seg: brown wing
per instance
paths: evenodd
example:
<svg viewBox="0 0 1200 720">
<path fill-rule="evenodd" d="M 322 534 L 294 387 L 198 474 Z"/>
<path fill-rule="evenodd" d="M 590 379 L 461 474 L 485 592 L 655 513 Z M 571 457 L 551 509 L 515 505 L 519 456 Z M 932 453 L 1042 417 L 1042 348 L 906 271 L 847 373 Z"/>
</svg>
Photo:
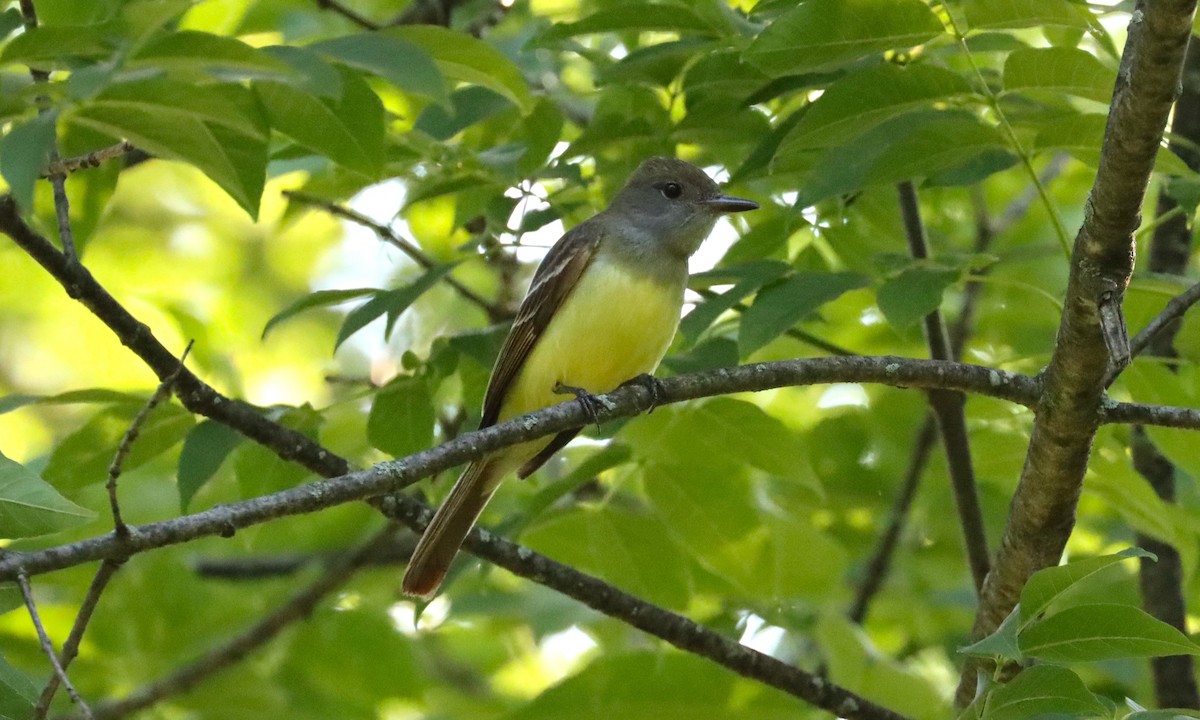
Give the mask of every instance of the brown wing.
<svg viewBox="0 0 1200 720">
<path fill-rule="evenodd" d="M 485 397 L 480 428 L 487 427 L 496 423 L 505 396 L 550 320 L 574 288 L 583 272 L 590 263 L 603 234 L 603 225 L 589 220 L 568 231 L 549 251 L 534 274 L 529 292 L 523 300 L 493 369 Z"/>
</svg>

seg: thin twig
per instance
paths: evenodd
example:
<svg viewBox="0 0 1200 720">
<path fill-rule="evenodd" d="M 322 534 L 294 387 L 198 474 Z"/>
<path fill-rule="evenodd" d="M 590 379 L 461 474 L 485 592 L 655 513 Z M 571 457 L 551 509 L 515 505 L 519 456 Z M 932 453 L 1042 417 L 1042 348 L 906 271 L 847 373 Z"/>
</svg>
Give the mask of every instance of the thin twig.
<svg viewBox="0 0 1200 720">
<path fill-rule="evenodd" d="M 60 662 L 64 672 L 77 655 L 80 642 L 101 596 L 115 572 L 123 562 L 119 560 L 105 559 L 101 564 L 88 589 L 67 639 L 63 645 L 60 657 Z M 51 675 L 44 688 L 34 709 L 33 720 L 39 720 L 45 718 L 60 683 L 60 676 L 56 673 Z"/>
<path fill-rule="evenodd" d="M 53 668 L 55 674 L 66 689 L 70 698 L 80 709 L 83 716 L 89 720 L 93 717 L 90 709 L 71 683 L 63 667 L 60 663 L 52 643 L 41 621 L 27 576 L 23 572 L 18 574 L 16 578 L 22 594 L 27 610 L 34 625 L 42 649 L 47 656 Z"/>
<path fill-rule="evenodd" d="M 79 262 L 69 216 L 69 202 L 65 188 L 65 175 L 52 173 L 49 177 L 51 182 L 58 230 L 63 252 L 70 262 Z M 28 32 L 37 28 L 38 20 L 33 0 L 22 0 L 19 4 L 25 30 Z M 60 161 L 57 144 L 56 128 L 52 128 L 52 136 L 49 148 L 49 164 L 54 165 Z M 30 67 L 30 74 L 35 84 L 43 84 L 49 81 L 49 72 Z M 39 107 L 39 116 L 44 116 L 51 112 L 50 99 L 46 96 L 39 96 L 35 99 Z"/>
<path fill-rule="evenodd" d="M 936 419 L 928 415 L 915 437 L 908 467 L 877 545 L 866 565 L 864 577 L 848 612 L 850 619 L 859 623 L 865 620 L 870 603 L 881 588 L 891 567 L 891 558 L 895 551 L 936 437 Z M 1031 186 L 1010 202 L 996 219 L 990 218 L 980 185 L 974 185 L 971 198 L 975 213 L 976 234 L 973 252 L 980 254 L 988 252 L 996 238 L 1022 219 L 1038 198 L 1037 188 Z M 952 357 L 961 361 L 966 342 L 974 326 L 976 311 L 985 284 L 980 280 L 989 274 L 990 267 L 972 271 L 968 276 L 956 320 L 949 330 Z M 1048 186 L 1064 169 L 1069 158 L 1066 154 L 1057 154 L 1038 176 L 1043 186 Z"/>
<path fill-rule="evenodd" d="M 864 575 L 848 614 L 850 621 L 860 624 L 864 623 L 870 603 L 882 585 L 889 572 L 891 561 L 933 446 L 937 439 L 937 425 L 933 414 L 928 413 L 914 441 L 914 447 L 904 479 L 894 499 L 885 529 L 871 557 L 866 564 Z"/>
<path fill-rule="evenodd" d="M 193 341 L 189 341 L 180 359 L 178 369 L 161 382 L 142 409 L 136 415 L 119 443 L 113 459 L 109 465 L 106 485 L 115 531 L 118 536 L 128 536 L 128 529 L 121 516 L 117 494 L 117 481 L 122 472 L 123 465 L 140 433 L 141 428 L 155 408 L 170 395 L 193 345 Z"/>
<path fill-rule="evenodd" d="M 337 0 L 315 0 L 318 7 L 325 10 L 329 10 L 344 17 L 360 27 L 367 30 L 376 30 L 380 29 L 384 26 L 369 19 L 343 4 Z"/>
<path fill-rule="evenodd" d="M 319 578 L 245 631 L 160 679 L 136 690 L 120 700 L 99 703 L 95 709 L 95 718 L 103 720 L 110 720 L 123 717 L 150 706 L 164 699 L 187 691 L 213 675 L 243 659 L 246 655 L 269 642 L 290 625 L 309 617 L 319 601 L 339 588 L 383 549 L 394 543 L 394 536 L 398 528 L 390 522 L 387 527 L 362 546 L 331 567 Z"/>
<path fill-rule="evenodd" d="M 794 327 L 784 330 L 784 335 L 835 356 L 854 356 L 859 354 L 807 332 Z M 693 291 L 707 299 L 718 298 L 721 294 L 707 288 L 699 288 Z M 745 302 L 737 302 L 731 309 L 743 314 L 750 308 Z"/>
<path fill-rule="evenodd" d="M 320 208 L 333 215 L 350 221 L 372 230 L 380 239 L 396 247 L 424 269 L 431 269 L 438 264 L 421 250 L 416 244 L 398 235 L 393 229 L 349 208 L 327 200 L 301 192 L 284 190 L 283 195 L 301 204 Z M 449 275 L 442 278 L 465 299 L 478 306 L 486 312 L 493 323 L 512 317 L 485 298 Z"/>
<path fill-rule="evenodd" d="M 959 392 L 938 389 L 928 392 L 929 403 L 936 417 L 945 450 L 967 556 L 976 591 L 980 590 L 989 569 L 990 559 L 984 522 L 979 500 L 964 412 L 965 396 Z M 919 261 L 930 257 L 929 246 L 920 212 L 916 189 L 909 180 L 898 184 L 898 194 L 905 233 L 912 256 Z M 931 357 L 936 360 L 952 360 L 954 356 L 949 336 L 939 308 L 924 317 L 924 330 Z"/>
<path fill-rule="evenodd" d="M 84 169 L 99 167 L 102 162 L 135 151 L 135 146 L 128 141 L 123 141 L 114 145 L 84 154 L 50 163 L 42 175 L 43 178 L 51 178 L 56 175 L 66 175 Z"/>
<path fill-rule="evenodd" d="M 1200 301 L 1200 283 L 1196 283 L 1185 291 L 1171 298 L 1162 311 L 1151 320 L 1130 342 L 1130 350 L 1131 358 L 1137 356 L 1143 352 L 1160 333 L 1169 328 L 1178 320 L 1195 304 Z M 1109 386 L 1119 374 L 1119 369 L 1113 368 L 1105 380 L 1105 387 Z"/>
</svg>

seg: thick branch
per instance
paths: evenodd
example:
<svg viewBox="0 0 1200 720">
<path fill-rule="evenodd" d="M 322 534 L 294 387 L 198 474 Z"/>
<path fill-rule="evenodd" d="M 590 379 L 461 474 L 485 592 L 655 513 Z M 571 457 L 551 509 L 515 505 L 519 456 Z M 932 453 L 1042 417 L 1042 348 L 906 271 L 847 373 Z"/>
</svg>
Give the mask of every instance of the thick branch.
<svg viewBox="0 0 1200 720">
<path fill-rule="evenodd" d="M 111 720 L 125 716 L 150 706 L 165 698 L 185 692 L 209 677 L 231 666 L 259 647 L 263 646 L 290 625 L 310 616 L 319 601 L 340 587 L 380 551 L 392 543 L 397 527 L 390 525 L 361 547 L 350 553 L 315 581 L 297 593 L 285 603 L 265 616 L 248 629 L 193 661 L 158 680 L 134 691 L 122 699 L 98 704 L 93 710 L 95 718 Z"/>
<path fill-rule="evenodd" d="M 1053 355 L 1045 376 L 1045 393 L 1040 403 L 1025 464 L 996 561 L 984 587 L 972 635 L 978 639 L 992 632 L 1013 608 L 1028 577 L 1036 570 L 1056 564 L 1074 525 L 1076 507 L 1094 435 L 1102 417 L 1103 386 L 1111 354 L 1123 350 L 1112 343 L 1120 324 L 1119 305 L 1132 270 L 1134 249 L 1132 237 L 1165 124 L 1178 87 L 1184 53 L 1191 31 L 1195 0 L 1160 0 L 1138 4 L 1133 13 L 1104 139 L 1096 180 L 1086 205 L 1084 223 L 1076 237 L 1064 311 Z M 956 699 L 964 706 L 973 696 L 978 665 L 968 662 Z"/>
<path fill-rule="evenodd" d="M 0 581 L 13 579 L 21 568 L 33 575 L 110 557 L 116 557 L 212 535 L 232 535 L 236 530 L 283 516 L 306 513 L 395 491 L 427 477 L 503 447 L 588 424 L 590 415 L 576 402 L 570 401 L 456 438 L 403 459 L 381 463 L 369 469 L 351 473 L 328 472 L 330 466 L 348 467 L 348 462 L 304 438 L 315 450 L 287 448 L 296 459 L 312 471 L 335 479 L 318 481 L 268 495 L 165 521 L 131 527 L 124 540 L 112 533 L 69 545 L 28 553 L 11 552 L 0 558 Z M 845 382 L 876 382 L 899 387 L 946 388 L 979 392 L 1028 405 L 1038 397 L 1038 383 L 1034 379 L 989 368 L 949 362 L 886 357 L 836 357 L 762 363 L 682 375 L 663 380 L 656 404 L 660 405 L 736 392 L 751 392 L 788 386 Z M 599 397 L 603 406 L 597 416 L 601 421 L 638 414 L 655 404 L 648 389 L 634 384 Z M 277 450 L 274 437 L 264 445 Z M 243 430 L 234 420 L 230 427 Z M 320 462 L 306 462 L 315 455 Z"/>
</svg>

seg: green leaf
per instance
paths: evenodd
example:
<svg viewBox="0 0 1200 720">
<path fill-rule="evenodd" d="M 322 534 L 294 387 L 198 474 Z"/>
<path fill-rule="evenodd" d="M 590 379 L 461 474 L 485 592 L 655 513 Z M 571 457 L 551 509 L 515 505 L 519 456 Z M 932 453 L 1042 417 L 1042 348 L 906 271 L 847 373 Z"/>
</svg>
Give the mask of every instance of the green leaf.
<svg viewBox="0 0 1200 720">
<path fill-rule="evenodd" d="M 847 272 L 829 273 L 801 271 L 784 280 L 771 284 L 758 293 L 753 303 L 742 316 L 738 340 L 740 358 L 745 358 L 768 343 L 825 304 L 838 298 L 847 291 L 866 286 L 868 282 L 865 276 Z"/>
<path fill-rule="evenodd" d="M 184 439 L 178 462 L 177 481 L 181 513 L 186 513 L 191 500 L 203 485 L 215 474 L 229 454 L 242 442 L 243 438 L 239 433 L 224 425 L 211 420 L 204 420 L 191 429 Z"/>
<path fill-rule="evenodd" d="M 912 717 L 927 719 L 953 717 L 952 709 L 942 692 L 934 686 L 929 678 L 895 661 L 875 646 L 863 630 L 843 617 L 831 612 L 821 614 L 816 631 L 816 637 L 828 667 L 830 680 L 894 711 Z"/>
<path fill-rule="evenodd" d="M 1052 93 L 1074 95 L 1107 104 L 1110 100 L 1117 72 L 1107 67 L 1091 54 L 1078 48 L 1052 47 L 1020 49 L 1009 54 L 1005 62 L 1003 74 L 1005 91 L 1038 90 Z"/>
<path fill-rule="evenodd" d="M 293 461 L 282 459 L 276 452 L 256 443 L 242 443 L 233 453 L 233 467 L 243 499 L 261 496 L 268 493 L 295 487 L 312 473 Z M 298 407 L 276 406 L 269 409 L 265 414 L 268 419 L 311 438 L 315 438 L 324 420 L 321 414 L 306 404 Z"/>
<path fill-rule="evenodd" d="M 140 408 L 134 405 L 119 405 L 102 410 L 80 428 L 66 437 L 54 450 L 42 475 L 57 488 L 69 491 L 104 482 L 119 443 Z M 123 464 L 123 471 L 130 472 L 180 443 L 195 423 L 192 414 L 180 406 L 170 403 L 162 403 L 150 412 L 141 426 L 138 436 Z"/>
<path fill-rule="evenodd" d="M 47 166 L 51 149 L 55 140 L 55 118 L 53 114 L 47 113 L 15 125 L 0 141 L 0 172 L 18 204 L 23 210 L 32 210 L 34 189 L 36 183 Z"/>
<path fill-rule="evenodd" d="M 752 718 L 760 720 L 780 720 L 787 716 L 787 698 L 777 691 L 753 686 L 714 664 L 692 655 L 671 650 L 645 650 L 636 653 L 616 654 L 601 654 L 577 673 L 572 674 L 505 718 L 509 720 L 582 720 L 586 718 L 619 717 L 633 720 L 642 718 L 725 720 Z M 596 702 L 603 697 L 603 709 Z"/>
<path fill-rule="evenodd" d="M 69 391 L 51 396 L 20 394 L 6 396 L 0 399 L 0 415 L 33 404 L 47 405 L 62 404 L 89 403 L 103 404 L 114 403 L 132 403 L 140 405 L 144 404 L 147 398 L 138 395 L 111 390 L 104 388 L 92 388 Z"/>
<path fill-rule="evenodd" d="M 1124 560 L 1134 558 L 1154 558 L 1154 555 L 1139 548 L 1129 548 L 1119 553 L 1074 561 L 1068 564 L 1042 569 L 1032 575 L 1021 592 L 1020 609 L 1023 624 L 1027 624 L 1037 618 L 1053 601 L 1084 580 Z"/>
<path fill-rule="evenodd" d="M 779 153 L 788 153 L 842 143 L 881 122 L 914 109 L 932 107 L 936 103 L 970 95 L 972 91 L 971 85 L 959 74 L 933 65 L 917 64 L 904 67 L 887 63 L 845 76 L 831 84 L 811 106 L 783 141 Z"/>
<path fill-rule="evenodd" d="M 306 310 L 340 304 L 346 301 L 380 292 L 373 288 L 356 288 L 354 289 L 328 290 L 316 291 L 297 300 L 269 319 L 262 332 L 261 338 L 265 339 L 269 332 L 278 325 Z"/>
<path fill-rule="evenodd" d="M 97 130 L 116 139 L 126 139 L 154 154 L 192 164 L 214 181 L 251 215 L 256 216 L 264 184 L 267 159 L 267 124 L 252 93 L 247 89 L 231 84 L 189 86 L 165 81 L 152 80 L 142 83 L 129 83 L 111 87 L 93 101 L 64 116 L 68 122 Z"/>
<path fill-rule="evenodd" d="M 386 33 L 362 33 L 324 41 L 308 46 L 308 48 L 342 64 L 377 75 L 401 90 L 429 98 L 437 103 L 444 104 L 448 103 L 448 91 L 441 73 L 428 52 L 410 41 Z"/>
<path fill-rule="evenodd" d="M 25 32 L 9 41 L 0 52 L 0 64 L 18 63 L 42 70 L 67 65 L 71 58 L 97 59 L 107 56 L 111 51 L 111 45 L 93 26 L 47 26 L 43 25 Z"/>
<path fill-rule="evenodd" d="M 835 68 L 861 58 L 895 49 L 904 49 L 925 43 L 945 32 L 942 22 L 926 3 L 919 0 L 809 0 L 779 17 L 760 34 L 744 53 L 744 59 L 770 75 L 777 76 Z"/>
<path fill-rule="evenodd" d="M 688 345 L 694 344 L 705 330 L 722 314 L 735 306 L 743 299 L 767 283 L 777 279 L 790 269 L 786 263 L 774 261 L 759 261 L 740 264 L 690 276 L 689 285 L 694 288 L 717 284 L 733 283 L 733 287 L 712 297 L 708 297 L 694 307 L 682 320 L 678 331 Z"/>
<path fill-rule="evenodd" d="M 1038 131 L 1032 148 L 1036 153 L 1065 152 L 1090 167 L 1098 167 L 1102 143 L 1107 122 L 1107 115 L 1099 113 L 1077 113 L 1057 116 L 1039 120 L 1036 124 Z M 1160 147 L 1156 157 L 1155 171 L 1163 174 L 1186 176 L 1194 174 L 1179 157 L 1166 148 Z"/>
<path fill-rule="evenodd" d="M 1009 155 L 1004 138 L 996 128 L 985 124 L 971 112 L 950 111 L 917 111 L 897 116 L 874 127 L 844 144 L 827 148 L 814 160 L 803 151 L 777 154 L 773 167 L 777 173 L 799 168 L 809 174 L 796 205 L 803 207 L 830 196 L 857 191 L 868 185 L 893 183 L 906 179 L 923 178 L 964 166 L 986 154 Z"/>
<path fill-rule="evenodd" d="M 39 476 L 22 465 L 0 454 L 0 538 L 9 539 L 39 536 L 57 532 L 89 522 L 95 517 L 94 513 L 71 502 L 61 495 Z"/>
<path fill-rule="evenodd" d="M 1091 29 L 1092 24 L 1089 12 L 1084 3 L 1070 0 L 964 0 L 963 9 L 970 30 L 993 29 L 1012 29 L 1034 27 L 1047 25 Z"/>
<path fill-rule="evenodd" d="M 534 525 L 522 535 L 522 543 L 537 551 L 547 553 L 557 560 L 599 577 L 638 596 L 669 608 L 684 608 L 690 599 L 692 586 L 686 556 L 665 524 L 655 514 L 628 510 L 612 504 L 597 507 L 579 506 Z"/>
<path fill-rule="evenodd" d="M 31 678 L 13 666 L 0 653 L 0 718 L 8 719 L 27 718 L 33 716 L 32 710 L 40 694 L 39 685 Z"/>
<path fill-rule="evenodd" d="M 418 118 L 414 128 L 429 135 L 436 140 L 445 141 L 474 124 L 508 110 L 511 106 L 509 101 L 502 96 L 483 87 L 468 86 L 452 92 L 448 108 L 438 105 L 427 106 Z"/>
<path fill-rule="evenodd" d="M 1081 679 L 1070 670 L 1050 665 L 1038 665 L 1025 669 L 1009 682 L 992 690 L 982 720 L 1026 720 L 1030 718 L 1064 715 L 1109 716 L 1104 704 L 1088 690 Z"/>
<path fill-rule="evenodd" d="M 367 421 L 367 436 L 374 447 L 398 459 L 429 448 L 432 444 L 435 420 L 434 403 L 428 384 L 424 379 L 416 377 L 399 377 L 376 393 Z"/>
<path fill-rule="evenodd" d="M 1137 607 L 1117 604 L 1090 604 L 1070 607 L 1032 624 L 1018 634 L 1019 646 L 1025 655 L 1051 662 L 1080 662 L 1135 657 L 1152 657 L 1183 654 L 1200 655 L 1200 647 L 1177 629 L 1154 618 Z"/>
<path fill-rule="evenodd" d="M 547 98 L 540 98 L 531 112 L 526 115 L 517 136 L 525 151 L 518 164 L 518 169 L 522 174 L 529 175 L 540 169 L 547 161 L 561 138 L 564 121 L 562 113 L 555 102 Z M 524 220 L 529 218 L 530 213 L 526 213 Z"/>
<path fill-rule="evenodd" d="M 877 304 L 889 323 L 899 332 L 904 332 L 912 325 L 940 307 L 945 290 L 956 282 L 960 271 L 933 267 L 915 266 L 905 270 L 899 275 L 885 282 L 877 291 Z"/>
<path fill-rule="evenodd" d="M 533 44 L 537 46 L 548 46 L 563 40 L 587 34 L 618 32 L 674 31 L 689 35 L 716 35 L 715 29 L 689 5 L 684 3 L 624 3 L 602 9 L 576 22 L 555 24 L 534 39 Z"/>
<path fill-rule="evenodd" d="M 506 56 L 487 43 L 464 33 L 433 25 L 410 25 L 388 29 L 383 33 L 396 37 L 422 49 L 432 57 L 439 70 L 448 78 L 478 85 L 506 97 L 526 114 L 532 110 L 537 100 L 531 93 L 520 68 Z"/>
<path fill-rule="evenodd" d="M 192 30 L 183 30 L 161 34 L 133 52 L 125 65 L 130 68 L 139 67 L 200 70 L 231 78 L 244 77 L 287 77 L 293 73 L 292 66 L 235 38 Z"/>
<path fill-rule="evenodd" d="M 283 80 L 296 87 L 312 95 L 335 101 L 342 96 L 342 71 L 324 60 L 319 54 L 306 48 L 282 45 L 262 47 L 262 52 L 289 65 L 294 72 Z"/>
<path fill-rule="evenodd" d="M 255 82 L 254 87 L 272 127 L 304 147 L 345 167 L 375 179 L 380 175 L 384 158 L 385 130 L 384 108 L 378 97 L 356 72 L 340 67 L 335 73 L 339 76 L 338 84 L 342 91 L 336 99 L 320 97 L 290 84 L 266 81 Z"/>
<path fill-rule="evenodd" d="M 455 264 L 443 264 L 430 269 L 414 282 L 406 286 L 392 290 L 376 292 L 373 298 L 349 313 L 346 317 L 335 341 L 335 350 L 348 338 L 373 320 L 386 314 L 388 319 L 385 337 L 389 335 L 396 320 L 404 310 L 454 268 Z"/>
<path fill-rule="evenodd" d="M 1007 615 L 995 632 L 968 646 L 959 649 L 960 653 L 967 655 L 994 659 L 1002 658 L 1018 662 L 1023 661 L 1024 657 L 1020 650 L 1017 639 L 1017 633 L 1020 626 L 1020 618 L 1021 612 L 1019 606 Z"/>
</svg>

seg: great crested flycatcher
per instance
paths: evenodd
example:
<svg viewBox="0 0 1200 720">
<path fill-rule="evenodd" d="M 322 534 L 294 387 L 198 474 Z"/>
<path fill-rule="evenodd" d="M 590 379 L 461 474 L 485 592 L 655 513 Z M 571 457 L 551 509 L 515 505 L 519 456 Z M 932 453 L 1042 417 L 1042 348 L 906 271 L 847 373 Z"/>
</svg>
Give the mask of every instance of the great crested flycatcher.
<svg viewBox="0 0 1200 720">
<path fill-rule="evenodd" d="M 756 202 L 727 196 L 700 168 L 675 158 L 655 156 L 643 162 L 605 210 L 570 230 L 551 248 L 539 266 L 495 364 L 485 396 L 481 428 L 561 402 L 563 388 L 598 393 L 610 391 L 626 381 L 655 370 L 671 342 L 680 318 L 690 257 L 707 237 L 721 214 L 756 209 Z M 512 446 L 470 463 L 416 545 L 404 577 L 402 588 L 407 595 L 430 598 L 441 584 L 458 549 L 500 482 L 514 470 L 521 479 L 535 471 L 580 431 L 576 429 Z"/>
</svg>

